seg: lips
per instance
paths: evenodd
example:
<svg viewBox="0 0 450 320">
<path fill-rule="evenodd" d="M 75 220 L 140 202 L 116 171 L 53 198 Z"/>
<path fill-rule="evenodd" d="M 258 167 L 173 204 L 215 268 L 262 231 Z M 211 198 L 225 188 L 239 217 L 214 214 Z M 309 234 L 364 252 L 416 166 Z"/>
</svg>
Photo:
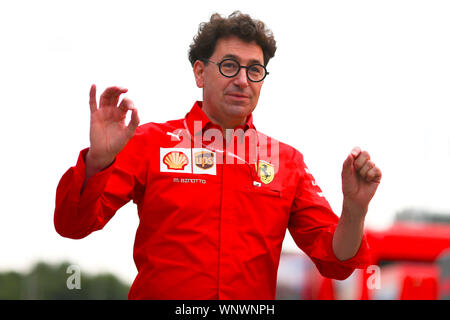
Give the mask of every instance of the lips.
<svg viewBox="0 0 450 320">
<path fill-rule="evenodd" d="M 241 93 L 229 93 L 225 94 L 227 95 L 234 98 L 241 99 L 248 99 L 249 97 L 248 95 Z"/>
</svg>

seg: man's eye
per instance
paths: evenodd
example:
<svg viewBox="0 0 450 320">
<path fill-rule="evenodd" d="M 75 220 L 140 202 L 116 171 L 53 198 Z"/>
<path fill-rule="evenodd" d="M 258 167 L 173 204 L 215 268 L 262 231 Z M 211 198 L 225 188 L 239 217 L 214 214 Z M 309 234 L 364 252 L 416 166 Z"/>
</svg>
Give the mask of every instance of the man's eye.
<svg viewBox="0 0 450 320">
<path fill-rule="evenodd" d="M 249 72 L 253 73 L 254 74 L 261 74 L 263 72 L 261 67 L 259 66 L 252 66 L 249 68 Z"/>
<path fill-rule="evenodd" d="M 222 67 L 229 69 L 234 69 L 236 68 L 236 64 L 231 62 L 226 62 L 222 64 Z"/>
</svg>

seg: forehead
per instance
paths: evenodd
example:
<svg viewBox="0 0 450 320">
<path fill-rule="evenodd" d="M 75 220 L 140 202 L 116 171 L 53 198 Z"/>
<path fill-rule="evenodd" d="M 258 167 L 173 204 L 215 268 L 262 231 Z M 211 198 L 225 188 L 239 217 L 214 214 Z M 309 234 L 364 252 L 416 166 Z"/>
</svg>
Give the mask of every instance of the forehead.
<svg viewBox="0 0 450 320">
<path fill-rule="evenodd" d="M 243 63 L 252 61 L 256 61 L 262 64 L 264 60 L 263 56 L 263 52 L 260 46 L 254 41 L 250 42 L 246 42 L 235 36 L 230 36 L 232 37 L 220 38 L 217 42 L 216 47 L 212 57 L 220 59 L 226 56 L 233 56 L 238 58 L 239 62 Z"/>
</svg>

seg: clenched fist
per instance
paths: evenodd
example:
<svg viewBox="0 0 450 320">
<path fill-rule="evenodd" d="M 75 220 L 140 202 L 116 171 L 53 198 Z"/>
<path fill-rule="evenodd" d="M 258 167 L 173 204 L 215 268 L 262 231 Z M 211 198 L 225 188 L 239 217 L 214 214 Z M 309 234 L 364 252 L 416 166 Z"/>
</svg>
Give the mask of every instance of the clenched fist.
<svg viewBox="0 0 450 320">
<path fill-rule="evenodd" d="M 350 205 L 352 209 L 366 213 L 368 206 L 376 191 L 381 180 L 382 175 L 381 171 L 370 158 L 368 151 L 361 151 L 360 147 L 355 147 L 344 162 L 342 172 L 342 186 L 344 198 L 344 205 L 346 204 Z"/>
</svg>

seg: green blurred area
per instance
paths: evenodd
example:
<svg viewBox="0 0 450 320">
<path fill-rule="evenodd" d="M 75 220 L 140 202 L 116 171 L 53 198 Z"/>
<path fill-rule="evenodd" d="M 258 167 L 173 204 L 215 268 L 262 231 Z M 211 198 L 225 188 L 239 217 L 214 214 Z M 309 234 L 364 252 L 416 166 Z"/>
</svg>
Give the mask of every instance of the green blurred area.
<svg viewBox="0 0 450 320">
<path fill-rule="evenodd" d="M 56 265 L 51 265 L 43 262 L 39 262 L 33 267 L 29 273 L 21 273 L 13 271 L 0 273 L 0 299 L 5 300 L 76 300 L 80 299 L 87 300 L 126 300 L 130 286 L 120 280 L 112 274 L 108 273 L 104 273 L 93 275 L 88 274 L 78 269 L 79 281 L 73 281 L 77 275 L 75 271 L 69 267 L 75 265 L 66 262 Z"/>
</svg>

